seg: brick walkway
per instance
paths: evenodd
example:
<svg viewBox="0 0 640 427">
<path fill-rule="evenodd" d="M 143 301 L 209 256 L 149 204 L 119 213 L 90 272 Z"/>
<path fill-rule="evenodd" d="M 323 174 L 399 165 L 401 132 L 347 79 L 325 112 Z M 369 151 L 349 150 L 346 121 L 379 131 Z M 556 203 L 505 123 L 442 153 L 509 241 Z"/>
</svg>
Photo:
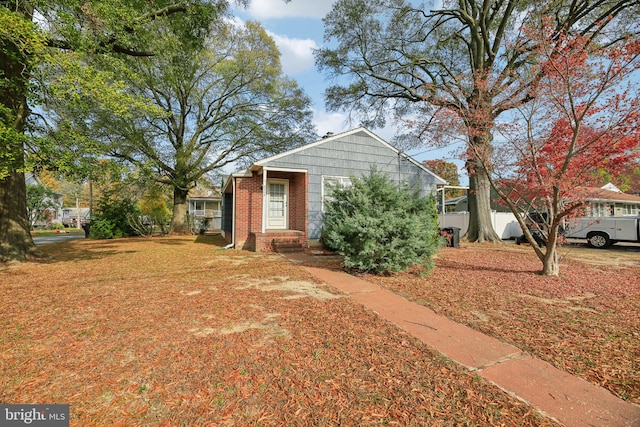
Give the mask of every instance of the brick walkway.
<svg viewBox="0 0 640 427">
<path fill-rule="evenodd" d="M 300 264 L 319 279 L 345 293 L 352 298 L 425 343 L 445 356 L 470 370 L 568 427 L 600 426 L 605 427 L 640 427 L 640 406 L 621 400 L 605 389 L 562 371 L 518 349 L 437 314 L 428 308 L 409 301 L 379 286 L 340 271 L 323 268 L 322 257 L 315 257 L 305 253 L 291 253 L 285 255 L 290 261 Z"/>
</svg>

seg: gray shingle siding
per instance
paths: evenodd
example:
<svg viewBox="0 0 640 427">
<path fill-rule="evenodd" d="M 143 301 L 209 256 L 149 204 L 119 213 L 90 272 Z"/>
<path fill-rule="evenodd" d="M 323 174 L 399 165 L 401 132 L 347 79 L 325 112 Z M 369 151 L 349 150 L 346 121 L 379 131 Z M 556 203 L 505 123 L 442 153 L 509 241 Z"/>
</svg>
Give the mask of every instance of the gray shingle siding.
<svg viewBox="0 0 640 427">
<path fill-rule="evenodd" d="M 308 205 L 309 239 L 316 239 L 320 237 L 322 222 L 322 176 L 335 176 L 348 177 L 352 175 L 359 176 L 367 175 L 372 165 L 376 166 L 378 170 L 385 173 L 395 182 L 404 182 L 420 188 L 423 195 L 429 194 L 435 191 L 437 184 L 443 184 L 441 180 L 408 160 L 405 155 L 397 153 L 392 149 L 362 130 L 361 132 L 347 133 L 334 139 L 330 138 L 315 145 L 258 162 L 260 166 L 270 168 L 299 169 L 306 170 L 308 174 Z"/>
</svg>

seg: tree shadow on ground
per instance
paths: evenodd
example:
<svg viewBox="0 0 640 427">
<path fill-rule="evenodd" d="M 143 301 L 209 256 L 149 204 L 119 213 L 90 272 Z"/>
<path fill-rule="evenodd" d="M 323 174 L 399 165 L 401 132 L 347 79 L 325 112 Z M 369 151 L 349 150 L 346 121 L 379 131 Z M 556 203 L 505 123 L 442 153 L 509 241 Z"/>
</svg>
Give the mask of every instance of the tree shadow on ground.
<svg viewBox="0 0 640 427">
<path fill-rule="evenodd" d="M 53 243 L 47 245 L 39 248 L 46 257 L 35 261 L 41 263 L 48 263 L 63 262 L 77 260 L 93 260 L 124 253 L 134 253 L 138 251 L 124 251 L 117 246 L 122 245 L 122 239 L 114 240 L 73 240 L 65 242 Z"/>
<path fill-rule="evenodd" d="M 531 274 L 539 274 L 539 270 L 526 265 L 505 267 L 469 264 L 459 262 L 450 260 L 438 260 L 437 268 L 442 270 L 447 269 L 453 271 L 466 270 L 464 271 L 482 272 L 480 271 L 513 274 L 520 274 L 524 273 Z"/>
<path fill-rule="evenodd" d="M 195 244 L 202 244 L 214 246 L 219 247 L 223 247 L 227 245 L 227 243 L 223 237 L 219 234 L 206 234 L 202 235 L 198 235 L 195 240 Z"/>
<path fill-rule="evenodd" d="M 132 254 L 139 251 L 133 247 L 125 248 L 128 242 L 132 243 L 144 239 L 153 244 L 165 246 L 179 246 L 191 243 L 203 244 L 219 248 L 223 247 L 228 243 L 218 234 L 208 234 L 204 235 L 198 235 L 195 240 L 185 239 L 175 239 L 175 236 L 137 237 L 125 238 L 109 240 L 100 240 L 80 239 L 48 244 L 39 248 L 44 257 L 31 262 L 48 264 L 59 262 L 95 260 L 119 254 Z"/>
</svg>

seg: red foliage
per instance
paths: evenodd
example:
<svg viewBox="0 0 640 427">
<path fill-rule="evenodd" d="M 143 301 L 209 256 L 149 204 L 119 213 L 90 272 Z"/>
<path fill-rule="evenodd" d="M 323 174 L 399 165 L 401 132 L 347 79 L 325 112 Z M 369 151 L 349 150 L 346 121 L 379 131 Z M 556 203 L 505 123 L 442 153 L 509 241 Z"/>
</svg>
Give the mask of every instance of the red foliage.
<svg viewBox="0 0 640 427">
<path fill-rule="evenodd" d="M 546 274 L 557 274 L 556 244 L 560 240 L 559 231 L 565 217 L 580 216 L 590 193 L 581 190 L 592 184 L 597 174 L 614 177 L 640 157 L 640 83 L 637 78 L 640 73 L 640 50 L 637 40 L 628 40 L 613 47 L 595 43 L 590 39 L 574 34 L 562 34 L 552 41 L 548 36 L 553 30 L 543 24 L 542 29 L 530 30 L 530 38 L 538 47 L 539 62 L 532 72 L 540 77 L 535 86 L 535 99 L 520 109 L 520 116 L 506 134 L 506 149 L 501 152 L 502 158 L 494 156 L 494 168 L 501 176 L 493 178 L 500 183 L 499 194 L 515 213 L 537 211 L 544 214 L 545 223 L 540 229 L 547 243 L 545 251 L 534 247 Z M 524 230 L 527 225 L 522 220 L 521 226 Z"/>
<path fill-rule="evenodd" d="M 559 190 L 559 195 L 564 203 L 584 201 L 587 195 L 577 191 L 577 187 L 591 185 L 594 178 L 593 170 L 604 169 L 613 177 L 623 170 L 626 166 L 637 158 L 640 153 L 637 149 L 640 133 L 640 128 L 636 128 L 632 131 L 625 131 L 620 137 L 611 133 L 610 129 L 598 130 L 588 127 L 583 127 L 577 132 L 565 117 L 554 122 L 548 136 L 541 143 L 535 157 L 524 157 L 520 159 L 518 172 L 522 178 L 519 182 L 526 184 L 519 191 L 530 199 L 551 197 L 553 192 Z"/>
<path fill-rule="evenodd" d="M 530 110 L 527 119 L 529 132 L 528 137 L 516 139 L 512 142 L 520 154 L 516 164 L 520 182 L 533 197 L 556 198 L 558 189 L 561 197 L 575 199 L 581 197 L 571 191 L 574 187 L 589 185 L 595 170 L 604 170 L 614 177 L 626 165 L 640 155 L 640 95 L 635 77 L 640 70 L 640 53 L 637 40 L 631 40 L 611 48 L 590 45 L 589 40 L 579 36 L 565 35 L 560 41 L 548 44 L 544 38 L 538 39 L 541 57 L 547 57 L 540 65 L 544 77 L 539 84 L 534 107 Z"/>
</svg>

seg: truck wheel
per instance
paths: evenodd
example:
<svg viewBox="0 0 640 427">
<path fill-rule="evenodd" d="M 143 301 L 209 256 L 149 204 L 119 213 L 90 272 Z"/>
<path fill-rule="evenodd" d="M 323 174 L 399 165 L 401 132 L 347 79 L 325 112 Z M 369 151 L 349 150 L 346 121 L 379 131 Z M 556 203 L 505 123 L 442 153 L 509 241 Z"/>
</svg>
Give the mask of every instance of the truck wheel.
<svg viewBox="0 0 640 427">
<path fill-rule="evenodd" d="M 603 249 L 607 248 L 611 245 L 611 241 L 609 237 L 606 233 L 599 232 L 595 232 L 588 236 L 588 244 L 594 248 Z"/>
</svg>

